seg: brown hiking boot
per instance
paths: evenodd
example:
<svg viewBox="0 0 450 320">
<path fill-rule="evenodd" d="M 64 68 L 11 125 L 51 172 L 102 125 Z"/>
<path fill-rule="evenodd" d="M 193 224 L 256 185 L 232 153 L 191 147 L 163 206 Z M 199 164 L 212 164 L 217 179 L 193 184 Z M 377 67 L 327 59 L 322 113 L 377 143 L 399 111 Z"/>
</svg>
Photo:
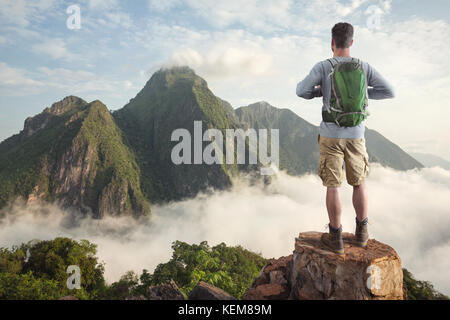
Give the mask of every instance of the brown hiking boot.
<svg viewBox="0 0 450 320">
<path fill-rule="evenodd" d="M 322 244 L 328 249 L 335 253 L 340 254 L 344 254 L 344 246 L 342 238 L 342 226 L 338 229 L 334 229 L 329 224 L 329 233 L 326 233 L 322 234 L 321 239 Z"/>
<path fill-rule="evenodd" d="M 368 218 L 365 219 L 361 222 L 360 223 L 356 217 L 356 226 L 354 244 L 360 247 L 366 247 L 368 239 L 369 239 L 368 228 Z"/>
</svg>

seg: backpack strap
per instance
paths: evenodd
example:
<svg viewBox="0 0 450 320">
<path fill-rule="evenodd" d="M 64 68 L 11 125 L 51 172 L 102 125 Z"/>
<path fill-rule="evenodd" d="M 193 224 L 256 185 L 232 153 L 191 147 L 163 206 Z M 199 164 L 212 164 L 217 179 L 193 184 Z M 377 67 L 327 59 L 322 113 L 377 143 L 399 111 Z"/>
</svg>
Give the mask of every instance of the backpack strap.
<svg viewBox="0 0 450 320">
<path fill-rule="evenodd" d="M 366 100 L 364 108 L 365 110 L 368 106 L 368 86 L 367 75 L 362 66 L 361 61 L 360 59 L 356 58 L 352 58 L 352 61 L 358 64 L 363 71 L 364 73 L 366 88 Z M 364 111 L 367 112 L 368 115 L 368 111 Z"/>
<path fill-rule="evenodd" d="M 356 58 L 352 58 L 352 62 L 357 64 L 360 65 L 361 65 L 361 63 L 360 59 Z"/>
<path fill-rule="evenodd" d="M 336 59 L 332 58 L 331 59 L 327 59 L 327 60 L 331 65 L 331 71 L 329 75 L 328 76 L 331 80 L 333 73 L 334 75 L 335 68 L 338 64 L 339 63 Z"/>
<path fill-rule="evenodd" d="M 338 61 L 336 59 L 332 58 L 331 59 L 327 59 L 327 60 L 331 65 L 333 69 L 338 63 Z"/>
</svg>

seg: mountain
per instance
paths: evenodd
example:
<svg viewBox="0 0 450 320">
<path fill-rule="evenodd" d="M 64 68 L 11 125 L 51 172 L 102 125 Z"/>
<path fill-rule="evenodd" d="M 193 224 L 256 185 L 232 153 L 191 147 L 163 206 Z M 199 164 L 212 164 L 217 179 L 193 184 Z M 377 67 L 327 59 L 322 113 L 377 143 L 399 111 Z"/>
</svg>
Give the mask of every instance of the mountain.
<svg viewBox="0 0 450 320">
<path fill-rule="evenodd" d="M 317 170 L 318 160 L 319 155 L 317 143 L 318 128 L 304 120 L 289 109 L 279 109 L 272 106 L 266 102 L 258 102 L 245 107 L 240 107 L 235 111 L 238 118 L 244 127 L 257 129 L 279 129 L 279 143 L 280 169 L 287 170 L 288 174 L 298 175 Z"/>
<path fill-rule="evenodd" d="M 69 96 L 47 108 L 39 115 L 26 119 L 23 131 L 0 143 L 0 208 L 17 197 L 21 197 L 28 201 L 39 199 L 47 201 L 56 201 L 64 207 L 75 207 L 85 212 L 91 211 L 95 217 L 101 218 L 106 214 L 131 214 L 138 215 L 150 213 L 149 207 L 140 189 L 140 173 L 133 154 L 124 143 L 122 134 L 106 106 L 99 101 L 88 103 L 77 97 Z"/>
<path fill-rule="evenodd" d="M 288 109 L 282 109 L 276 108 L 265 102 L 260 102 L 236 109 L 236 114 L 244 126 L 257 129 L 261 128 L 274 129 L 279 129 L 280 143 L 280 169 L 287 170 L 288 173 L 296 175 L 317 171 L 319 153 L 317 143 L 319 128 L 306 121 Z M 399 170 L 406 170 L 423 167 L 420 163 L 405 152 L 401 148 L 394 144 L 377 132 L 370 129 L 366 129 L 365 137 L 367 150 L 369 155 L 369 161 L 378 163 Z"/>
<path fill-rule="evenodd" d="M 188 130 L 191 136 L 191 150 L 192 158 L 194 154 L 194 121 L 202 121 L 203 131 L 209 128 L 215 128 L 221 130 L 239 128 L 239 123 L 230 104 L 215 96 L 209 89 L 205 80 L 196 75 L 193 70 L 186 67 L 177 67 L 161 70 L 155 73 L 140 92 L 122 109 L 114 113 L 114 117 L 126 136 L 130 147 L 136 153 L 138 163 L 141 169 L 141 180 L 144 193 L 152 201 L 160 201 L 177 200 L 187 197 L 195 196 L 198 192 L 210 188 L 221 189 L 231 186 L 231 179 L 239 170 L 238 165 L 216 164 L 211 165 L 201 164 L 174 164 L 171 158 L 171 150 L 179 141 L 171 141 L 171 135 L 176 129 L 183 128 Z M 203 149 L 211 142 L 202 142 Z"/>
<path fill-rule="evenodd" d="M 143 215 L 151 213 L 148 202 L 165 202 L 194 196 L 200 192 L 212 189 L 226 189 L 232 185 L 232 179 L 242 173 L 251 173 L 259 177 L 257 169 L 261 164 L 229 164 L 224 163 L 206 164 L 203 156 L 218 153 L 210 147 L 213 143 L 217 146 L 221 140 L 202 141 L 203 131 L 217 128 L 225 141 L 226 129 L 280 129 L 280 167 L 293 175 L 317 171 L 318 154 L 317 141 L 318 128 L 304 120 L 288 109 L 277 109 L 264 101 L 234 110 L 230 104 L 214 95 L 204 80 L 187 67 L 177 67 L 169 69 L 162 69 L 154 74 L 141 91 L 121 109 L 111 113 L 105 105 L 97 100 L 90 103 L 73 96 L 67 97 L 34 117 L 26 119 L 23 130 L 0 144 L 0 209 L 20 196 L 28 201 L 41 200 L 57 203 L 66 208 L 73 207 L 99 218 L 107 215 Z M 402 171 L 423 166 L 397 146 L 375 131 L 367 129 L 366 138 L 370 160 Z M 178 153 L 192 164 L 175 164 L 172 158 L 174 147 L 181 144 L 186 147 Z M 171 139 L 174 132 L 183 133 L 184 137 Z M 247 140 L 245 157 L 248 163 L 249 153 Z M 202 126 L 202 130 L 195 130 L 195 121 Z M 199 150 L 200 157 L 195 157 L 194 150 Z M 236 145 L 232 157 L 236 159 Z"/>
<path fill-rule="evenodd" d="M 369 161 L 376 162 L 394 169 L 403 171 L 418 168 L 423 168 L 423 165 L 403 150 L 397 145 L 393 143 L 375 130 L 366 129 L 365 136 L 369 157 Z"/>
<path fill-rule="evenodd" d="M 450 170 L 450 162 L 438 156 L 432 154 L 418 153 L 411 153 L 412 156 L 419 161 L 426 167 L 440 167 L 447 170 Z"/>
</svg>

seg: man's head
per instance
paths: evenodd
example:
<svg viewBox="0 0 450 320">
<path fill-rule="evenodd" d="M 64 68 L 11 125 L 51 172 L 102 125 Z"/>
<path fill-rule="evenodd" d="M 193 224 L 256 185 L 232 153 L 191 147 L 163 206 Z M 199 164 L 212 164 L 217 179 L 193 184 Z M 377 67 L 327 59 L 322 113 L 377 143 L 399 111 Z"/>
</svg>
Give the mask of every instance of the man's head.
<svg viewBox="0 0 450 320">
<path fill-rule="evenodd" d="M 348 23 L 340 22 L 342 23 L 337 23 L 332 29 L 332 48 L 333 52 L 336 52 L 336 49 L 347 49 L 353 44 L 353 40 L 354 30 L 352 25 Z"/>
</svg>

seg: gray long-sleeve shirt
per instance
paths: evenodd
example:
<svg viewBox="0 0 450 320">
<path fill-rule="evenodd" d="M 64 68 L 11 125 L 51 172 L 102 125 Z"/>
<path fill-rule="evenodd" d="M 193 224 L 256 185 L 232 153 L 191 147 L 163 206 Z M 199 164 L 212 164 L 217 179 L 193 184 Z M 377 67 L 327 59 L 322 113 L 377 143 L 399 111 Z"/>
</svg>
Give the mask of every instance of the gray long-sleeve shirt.
<svg viewBox="0 0 450 320">
<path fill-rule="evenodd" d="M 322 110 L 326 110 L 326 105 L 329 105 L 331 96 L 331 80 L 329 76 L 332 70 L 332 67 L 329 61 L 325 60 L 316 64 L 306 78 L 297 85 L 296 93 L 300 98 L 310 99 L 320 97 L 322 91 L 323 99 L 323 105 Z M 394 97 L 394 91 L 392 86 L 372 67 L 368 63 L 361 61 L 362 67 L 367 76 L 368 94 L 369 99 L 381 100 Z M 340 127 L 336 124 L 321 121 L 319 132 L 321 136 L 335 138 L 344 138 L 355 139 L 364 138 L 365 126 L 365 121 L 354 127 Z M 338 61 L 350 61 L 352 57 L 334 57 Z M 321 90 L 315 86 L 321 85 Z"/>
</svg>

